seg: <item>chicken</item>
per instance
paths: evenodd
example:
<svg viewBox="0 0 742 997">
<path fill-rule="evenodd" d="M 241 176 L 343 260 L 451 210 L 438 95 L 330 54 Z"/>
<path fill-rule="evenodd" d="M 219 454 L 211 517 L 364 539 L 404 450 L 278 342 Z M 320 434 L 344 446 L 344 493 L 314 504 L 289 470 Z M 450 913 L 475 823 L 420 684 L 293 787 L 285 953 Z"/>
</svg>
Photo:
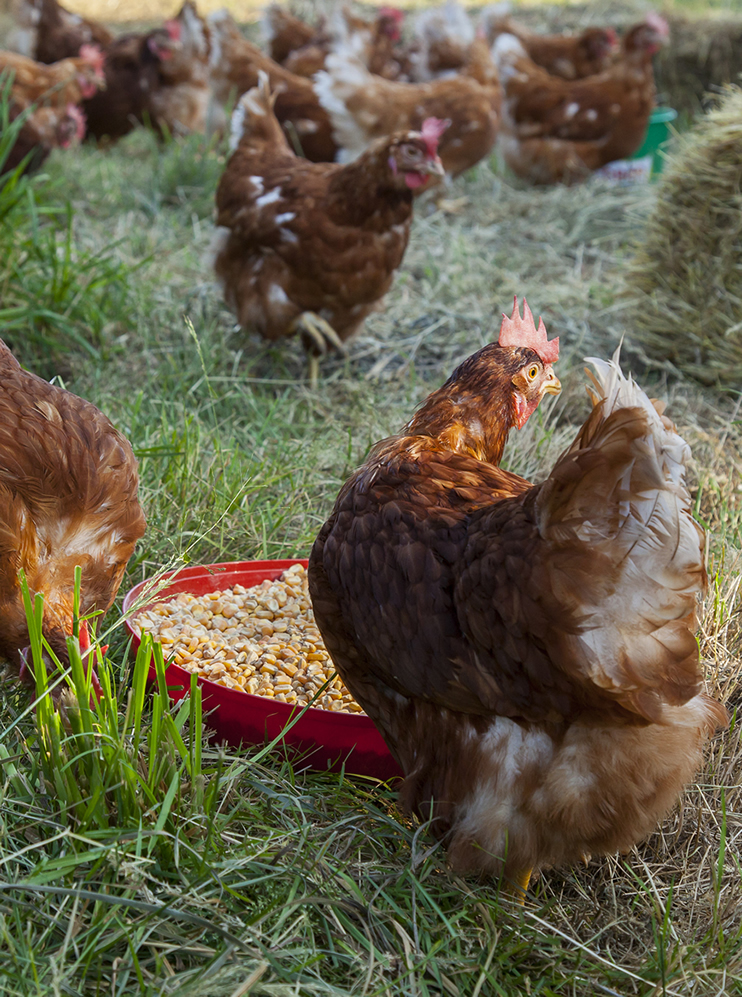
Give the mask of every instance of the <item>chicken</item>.
<svg viewBox="0 0 742 997">
<path fill-rule="evenodd" d="M 12 172 L 28 157 L 23 169 L 23 173 L 32 173 L 39 169 L 54 148 L 66 149 L 82 141 L 85 134 L 85 116 L 77 105 L 70 104 L 64 109 L 49 107 L 30 108 L 22 112 L 16 104 L 9 107 L 9 121 L 13 122 L 23 114 L 23 119 L 17 135 L 6 159 L 0 166 L 0 174 Z"/>
<path fill-rule="evenodd" d="M 381 7 L 374 21 L 366 21 L 353 15 L 345 8 L 334 17 L 326 31 L 309 43 L 290 53 L 283 63 L 285 68 L 297 75 L 310 77 L 324 68 L 327 55 L 339 45 L 349 45 L 370 72 L 393 79 L 400 75 L 401 69 L 396 57 L 395 46 L 401 36 L 401 25 L 404 15 L 397 8 Z"/>
<path fill-rule="evenodd" d="M 323 34 L 323 21 L 316 27 L 311 26 L 293 15 L 284 8 L 277 4 L 271 4 L 264 12 L 262 20 L 263 31 L 266 41 L 268 54 L 272 60 L 280 64 L 284 63 L 291 53 L 313 43 L 317 37 Z"/>
<path fill-rule="evenodd" d="M 411 58 L 413 66 L 413 77 L 415 81 L 422 82 L 433 79 L 441 74 L 460 69 L 466 60 L 468 50 L 475 37 L 475 28 L 466 11 L 457 0 L 448 0 L 443 6 L 430 8 L 420 13 L 414 23 L 414 40 Z"/>
<path fill-rule="evenodd" d="M 684 475 L 689 449 L 670 423 L 613 360 L 593 362 L 592 413 L 544 482 L 537 486 L 498 467 L 510 428 L 523 426 L 544 395 L 561 389 L 552 367 L 559 349 L 540 322 L 538 331 L 526 306 L 522 319 L 514 313 L 503 322 L 500 338 L 465 360 L 442 387 L 429 396 L 400 434 L 379 442 L 344 486 L 310 553 L 309 584 L 315 618 L 341 678 L 381 732 L 405 774 L 400 800 L 445 842 L 453 870 L 503 876 L 523 894 L 532 871 L 631 848 L 668 812 L 701 763 L 703 740 L 728 719 L 723 706 L 703 693 L 695 633 L 697 602 L 705 587 L 703 531 L 694 521 Z"/>
<path fill-rule="evenodd" d="M 70 104 L 79 104 L 82 99 L 95 93 L 97 89 L 105 85 L 103 73 L 104 55 L 98 47 L 83 46 L 79 57 L 68 58 L 49 65 L 43 64 L 16 53 L 0 50 L 0 72 L 7 71 L 13 75 L 11 90 L 12 96 L 20 105 L 25 106 L 39 102 L 63 110 Z"/>
<path fill-rule="evenodd" d="M 276 117 L 285 129 L 294 149 L 314 162 L 333 162 L 338 150 L 333 138 L 330 118 L 320 103 L 311 80 L 295 75 L 273 61 L 258 48 L 243 37 L 232 17 L 227 11 L 220 11 L 209 16 L 207 21 L 211 36 L 210 81 L 212 90 L 217 100 L 226 105 L 258 85 L 258 72 L 264 71 L 276 96 L 274 108 Z"/>
<path fill-rule="evenodd" d="M 585 178 L 590 172 L 612 161 L 629 156 L 639 148 L 644 138 L 655 98 L 652 56 L 668 38 L 668 26 L 662 17 L 652 14 L 624 35 L 619 60 L 602 73 L 582 80 L 568 81 L 553 76 L 530 60 L 520 42 L 512 35 L 500 35 L 492 49 L 504 92 L 500 144 L 506 163 L 519 176 L 535 183 L 572 182 Z"/>
<path fill-rule="evenodd" d="M 220 106 L 213 102 L 209 83 L 210 75 L 209 60 L 211 52 L 210 31 L 190 0 L 186 0 L 176 17 L 166 23 L 165 27 L 173 44 L 160 52 L 159 71 L 159 86 L 153 91 L 150 103 L 151 117 L 157 126 L 172 133 L 223 131 L 226 126 L 226 116 Z"/>
<path fill-rule="evenodd" d="M 357 331 L 388 290 L 408 244 L 412 215 L 413 191 L 421 189 L 444 173 L 435 149 L 443 123 L 428 119 L 420 132 L 398 132 L 379 141 L 350 166 L 311 163 L 293 154 L 274 114 L 265 74 L 261 74 L 260 87 L 241 97 L 232 121 L 232 153 L 216 192 L 218 236 L 215 245 L 215 269 L 227 300 L 243 328 L 255 330 L 271 341 L 300 332 L 309 354 L 310 383 L 317 384 L 318 356 L 332 347 L 339 349 Z"/>
<path fill-rule="evenodd" d="M 73 633 L 74 566 L 82 567 L 79 618 L 105 613 L 110 608 L 137 540 L 144 534 L 145 519 L 137 497 L 138 480 L 136 459 L 127 440 L 93 404 L 22 369 L 6 345 L 0 340 L 0 610 L 0 654 L 19 670 L 24 664 L 23 650 L 30 643 L 18 574 L 23 569 L 31 592 L 44 595 L 43 635 L 62 664 L 69 664 L 65 638 Z"/>
<path fill-rule="evenodd" d="M 162 27 L 146 34 L 128 34 L 120 36 L 111 43 L 106 51 L 105 71 L 106 87 L 83 102 L 83 109 L 86 115 L 89 133 L 97 139 L 116 140 L 126 135 L 140 123 L 162 124 L 161 118 L 166 116 L 163 108 L 166 98 L 157 99 L 160 91 L 170 86 L 162 77 L 162 70 L 179 44 L 173 37 L 173 30 Z M 170 130 L 178 130 L 172 118 L 168 123 Z"/>
<path fill-rule="evenodd" d="M 79 55 L 83 45 L 95 44 L 104 49 L 113 39 L 113 35 L 103 24 L 82 17 L 67 10 L 54 0 L 20 0 L 16 9 L 17 28 L 14 33 L 14 49 L 35 60 L 44 63 L 52 63 Z"/>
<path fill-rule="evenodd" d="M 451 123 L 440 141 L 439 154 L 447 173 L 455 176 L 472 166 L 489 153 L 495 142 L 499 120 L 501 93 L 498 77 L 485 43 L 481 40 L 470 48 L 471 63 L 458 76 L 417 84 L 386 80 L 373 75 L 346 49 L 328 56 L 327 70 L 315 76 L 315 88 L 320 101 L 332 119 L 335 140 L 341 149 L 339 161 L 350 161 L 380 137 L 399 130 L 418 129 L 426 117 L 448 119 Z"/>
<path fill-rule="evenodd" d="M 544 35 L 532 32 L 509 17 L 486 18 L 486 10 L 482 16 L 481 25 L 490 45 L 502 34 L 513 34 L 521 43 L 530 59 L 553 75 L 569 80 L 580 79 L 603 72 L 610 67 L 618 46 L 618 36 L 613 28 L 590 27 L 575 35 Z"/>
</svg>

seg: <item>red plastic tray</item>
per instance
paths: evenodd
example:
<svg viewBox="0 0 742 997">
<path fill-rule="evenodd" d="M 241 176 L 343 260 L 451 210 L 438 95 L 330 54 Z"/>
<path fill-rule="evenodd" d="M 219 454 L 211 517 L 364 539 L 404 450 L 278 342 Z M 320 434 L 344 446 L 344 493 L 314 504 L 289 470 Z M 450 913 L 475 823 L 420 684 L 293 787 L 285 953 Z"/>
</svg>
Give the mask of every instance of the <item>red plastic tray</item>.
<svg viewBox="0 0 742 997">
<path fill-rule="evenodd" d="M 283 741 L 294 759 L 309 767 L 320 770 L 338 770 L 344 765 L 346 771 L 385 780 L 402 775 L 401 771 L 371 719 L 366 716 L 332 712 L 309 707 L 286 734 Z M 199 676 L 204 716 L 208 714 L 207 725 L 215 731 L 217 739 L 235 747 L 245 744 L 262 744 L 277 737 L 297 711 L 296 707 L 259 696 L 227 688 Z M 287 568 L 298 563 L 307 566 L 307 560 L 288 560 L 231 562 L 184 568 L 148 604 L 167 601 L 183 591 L 199 596 L 211 591 L 229 588 L 237 584 L 250 588 L 267 579 L 276 579 Z M 190 687 L 190 673 L 172 663 L 165 671 L 170 695 L 176 701 L 184 696 Z M 123 602 L 124 613 L 128 612 L 151 580 L 137 584 L 127 593 Z M 135 649 L 140 645 L 138 636 L 127 619 L 126 625 L 132 636 Z M 164 580 L 173 577 L 172 572 L 160 576 Z"/>
</svg>

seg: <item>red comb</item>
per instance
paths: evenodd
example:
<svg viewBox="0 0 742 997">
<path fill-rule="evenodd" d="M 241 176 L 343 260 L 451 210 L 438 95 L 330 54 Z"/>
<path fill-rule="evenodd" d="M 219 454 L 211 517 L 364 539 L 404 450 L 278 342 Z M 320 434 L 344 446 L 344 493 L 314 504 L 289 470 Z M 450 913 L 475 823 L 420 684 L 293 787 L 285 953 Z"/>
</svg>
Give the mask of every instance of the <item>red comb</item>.
<svg viewBox="0 0 742 997">
<path fill-rule="evenodd" d="M 96 45 L 89 44 L 85 44 L 80 47 L 79 56 L 85 61 L 90 64 L 99 75 L 103 75 L 105 60 L 105 56 L 101 48 Z"/>
<path fill-rule="evenodd" d="M 404 13 L 401 9 L 385 6 L 380 8 L 379 13 L 380 16 L 392 19 L 398 23 L 401 23 L 404 19 Z"/>
<path fill-rule="evenodd" d="M 180 41 L 181 35 L 181 26 L 179 21 L 175 20 L 167 20 L 164 26 L 171 40 L 175 42 Z"/>
<path fill-rule="evenodd" d="M 519 313 L 517 294 L 514 299 L 514 309 L 510 319 L 504 313 L 498 343 L 502 346 L 509 346 L 528 347 L 538 354 L 543 363 L 553 363 L 558 359 L 559 351 L 559 338 L 557 337 L 549 341 L 542 318 L 540 318 L 538 329 L 536 329 L 532 314 L 525 298 L 523 300 L 524 310 L 523 319 Z"/>
<path fill-rule="evenodd" d="M 90 646 L 90 639 L 89 632 L 86 621 L 79 621 L 78 637 L 80 650 L 83 653 L 89 650 Z"/>
<path fill-rule="evenodd" d="M 429 157 L 434 158 L 437 154 L 437 148 L 440 137 L 451 123 L 450 119 L 444 120 L 430 117 L 424 120 L 421 129 L 421 133 L 428 149 Z"/>
</svg>

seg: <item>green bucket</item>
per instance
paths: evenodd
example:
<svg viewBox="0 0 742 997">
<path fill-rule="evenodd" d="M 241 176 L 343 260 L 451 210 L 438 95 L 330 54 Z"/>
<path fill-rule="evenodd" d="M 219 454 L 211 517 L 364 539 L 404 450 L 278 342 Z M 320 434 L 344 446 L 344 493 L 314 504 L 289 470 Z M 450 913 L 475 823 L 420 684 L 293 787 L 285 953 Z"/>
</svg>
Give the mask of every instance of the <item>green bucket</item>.
<svg viewBox="0 0 742 997">
<path fill-rule="evenodd" d="M 669 125 L 677 118 L 677 112 L 674 108 L 660 106 L 655 108 L 651 114 L 646 134 L 643 143 L 639 149 L 629 158 L 633 160 L 651 156 L 651 165 L 650 176 L 660 173 L 664 166 L 664 157 L 661 152 L 671 136 Z"/>
</svg>

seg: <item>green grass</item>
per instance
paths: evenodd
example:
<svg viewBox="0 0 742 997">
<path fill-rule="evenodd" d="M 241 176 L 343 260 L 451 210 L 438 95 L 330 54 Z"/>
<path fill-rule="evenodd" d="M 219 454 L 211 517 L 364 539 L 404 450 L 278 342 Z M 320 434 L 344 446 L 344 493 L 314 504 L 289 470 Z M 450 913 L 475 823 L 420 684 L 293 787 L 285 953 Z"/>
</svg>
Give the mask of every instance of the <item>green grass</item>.
<svg viewBox="0 0 742 997">
<path fill-rule="evenodd" d="M 115 609 L 98 629 L 110 647 L 103 673 L 107 694 L 101 705 L 66 706 L 69 729 L 48 704 L 5 682 L 0 727 L 0 993 L 25 996 L 158 994 L 272 997 L 315 995 L 498 997 L 741 993 L 739 729 L 736 722 L 711 747 L 707 766 L 663 827 L 627 856 L 595 860 L 586 868 L 544 873 L 520 909 L 491 883 L 453 878 L 425 830 L 399 815 L 393 789 L 366 779 L 294 770 L 277 748 L 225 753 L 202 741 L 198 701 L 169 706 L 162 685 L 143 697 L 144 659 L 129 660 L 126 632 Z M 611 353 L 622 336 L 624 363 L 660 398 L 694 450 L 696 512 L 709 530 L 712 583 L 699 639 L 711 686 L 734 711 L 740 701 L 739 573 L 742 435 L 735 401 L 708 393 L 645 357 L 624 316 L 622 274 L 636 233 L 652 206 L 653 189 L 615 189 L 594 181 L 578 189 L 530 190 L 485 162 L 452 185 L 448 200 L 465 199 L 452 214 L 419 202 L 410 248 L 383 312 L 373 314 L 347 357 L 323 361 L 320 391 L 308 390 L 300 343 L 267 344 L 238 332 L 203 261 L 211 239 L 211 204 L 224 153 L 196 138 L 162 145 L 141 130 L 107 152 L 89 147 L 52 158 L 24 195 L 13 239 L 27 239 L 29 268 L 1 259 L 0 275 L 29 308 L 40 294 L 54 318 L 37 325 L 29 309 L 25 332 L 40 329 L 54 348 L 42 356 L 37 343 L 4 327 L 22 360 L 99 405 L 129 437 L 139 457 L 147 533 L 129 567 L 122 591 L 171 563 L 305 555 L 342 482 L 372 443 L 400 427 L 426 392 L 443 381 L 458 361 L 493 337 L 516 291 L 561 339 L 563 393 L 509 441 L 508 465 L 535 479 L 544 474 L 587 412 L 581 357 Z M 81 705 L 88 703 L 74 641 L 72 654 Z"/>
</svg>

